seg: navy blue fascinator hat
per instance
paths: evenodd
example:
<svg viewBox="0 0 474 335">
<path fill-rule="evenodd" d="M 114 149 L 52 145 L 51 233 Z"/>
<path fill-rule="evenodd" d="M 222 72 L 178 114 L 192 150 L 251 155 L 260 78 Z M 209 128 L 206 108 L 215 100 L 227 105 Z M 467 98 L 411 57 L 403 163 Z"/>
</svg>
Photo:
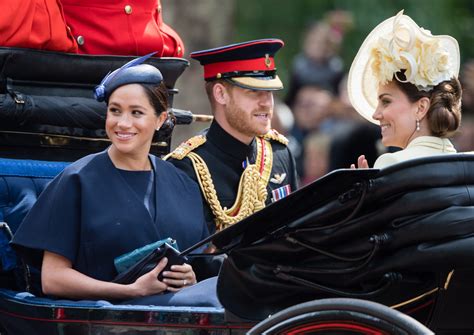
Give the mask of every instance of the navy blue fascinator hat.
<svg viewBox="0 0 474 335">
<path fill-rule="evenodd" d="M 163 77 L 160 71 L 155 67 L 151 65 L 142 63 L 156 53 L 152 53 L 133 60 L 127 63 L 118 69 L 108 73 L 101 82 L 94 90 L 94 95 L 97 101 L 103 101 L 108 102 L 111 93 L 116 89 L 121 86 L 129 84 L 151 84 L 158 85 L 163 81 Z"/>
</svg>

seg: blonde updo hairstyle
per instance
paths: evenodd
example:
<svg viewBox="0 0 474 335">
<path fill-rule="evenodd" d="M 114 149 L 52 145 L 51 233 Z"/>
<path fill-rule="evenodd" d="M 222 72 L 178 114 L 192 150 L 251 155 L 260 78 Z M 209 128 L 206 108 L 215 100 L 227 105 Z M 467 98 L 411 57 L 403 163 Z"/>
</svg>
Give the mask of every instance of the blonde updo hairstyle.
<svg viewBox="0 0 474 335">
<path fill-rule="evenodd" d="M 401 82 L 394 77 L 393 81 L 407 96 L 409 100 L 413 103 L 424 97 L 430 98 L 430 106 L 427 115 L 429 129 L 433 136 L 444 138 L 452 137 L 457 131 L 461 124 L 461 106 L 462 88 L 459 80 L 455 76 L 448 80 L 444 81 L 435 86 L 429 91 L 419 90 L 414 84 L 407 82 Z M 397 77 L 403 80 L 404 76 L 403 72 L 398 72 Z"/>
</svg>

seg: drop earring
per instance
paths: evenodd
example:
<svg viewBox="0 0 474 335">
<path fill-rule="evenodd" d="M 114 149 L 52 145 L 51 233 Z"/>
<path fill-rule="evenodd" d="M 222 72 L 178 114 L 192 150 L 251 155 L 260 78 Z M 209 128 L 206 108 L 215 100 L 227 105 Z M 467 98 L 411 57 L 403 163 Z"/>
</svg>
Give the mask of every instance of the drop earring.
<svg viewBox="0 0 474 335">
<path fill-rule="evenodd" d="M 420 131 L 420 122 L 417 118 L 416 123 L 416 131 Z"/>
<path fill-rule="evenodd" d="M 157 126 L 156 131 L 159 131 L 160 129 L 160 127 L 158 127 Z"/>
</svg>

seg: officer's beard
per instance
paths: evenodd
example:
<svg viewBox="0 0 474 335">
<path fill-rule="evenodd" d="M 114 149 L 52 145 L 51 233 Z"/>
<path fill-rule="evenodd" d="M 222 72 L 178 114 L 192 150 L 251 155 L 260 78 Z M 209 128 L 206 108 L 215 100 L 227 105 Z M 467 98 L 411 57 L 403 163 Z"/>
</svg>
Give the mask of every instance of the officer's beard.
<svg viewBox="0 0 474 335">
<path fill-rule="evenodd" d="M 226 118 L 227 122 L 233 129 L 246 136 L 253 137 L 266 134 L 270 130 L 271 126 L 271 121 L 273 114 L 273 109 L 257 109 L 250 112 L 244 110 L 235 104 L 234 100 L 232 98 L 230 104 L 229 104 L 225 113 Z M 268 120 L 266 125 L 262 124 L 262 122 L 256 119 L 255 114 L 261 114 L 266 112 Z"/>
</svg>

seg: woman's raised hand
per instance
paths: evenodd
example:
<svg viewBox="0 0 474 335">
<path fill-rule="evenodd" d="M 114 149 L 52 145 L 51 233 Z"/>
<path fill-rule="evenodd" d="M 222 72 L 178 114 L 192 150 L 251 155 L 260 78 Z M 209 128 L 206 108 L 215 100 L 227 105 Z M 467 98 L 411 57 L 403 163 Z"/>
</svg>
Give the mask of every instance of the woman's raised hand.
<svg viewBox="0 0 474 335">
<path fill-rule="evenodd" d="M 357 167 L 358 169 L 365 168 L 369 168 L 368 162 L 367 161 L 365 157 L 365 155 L 360 155 L 358 158 L 357 163 Z M 350 168 L 352 169 L 356 169 L 356 165 L 355 164 L 351 164 Z"/>
</svg>

